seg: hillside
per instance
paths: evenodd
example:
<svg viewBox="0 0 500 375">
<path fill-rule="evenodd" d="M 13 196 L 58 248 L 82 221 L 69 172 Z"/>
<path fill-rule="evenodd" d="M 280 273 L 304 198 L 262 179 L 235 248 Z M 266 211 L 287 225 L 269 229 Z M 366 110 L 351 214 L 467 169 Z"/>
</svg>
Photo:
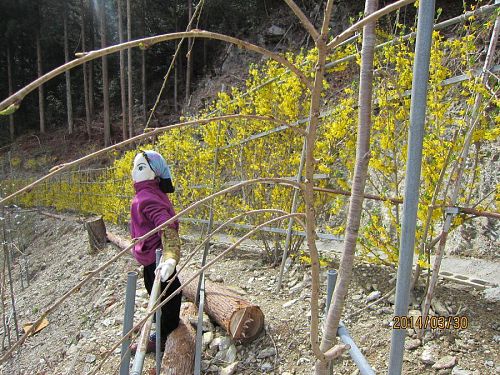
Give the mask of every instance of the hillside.
<svg viewBox="0 0 500 375">
<path fill-rule="evenodd" d="M 236 353 L 234 358 L 226 352 L 233 343 L 223 344 L 227 339 L 223 330 L 210 323 L 203 360 L 203 373 L 215 374 L 232 365 L 236 374 L 268 373 L 273 374 L 310 374 L 314 358 L 309 348 L 309 266 L 293 264 L 287 272 L 280 294 L 274 292 L 278 271 L 262 261 L 264 250 L 258 243 L 248 243 L 206 272 L 209 279 L 235 290 L 245 298 L 260 306 L 265 315 L 265 331 L 251 344 L 235 345 Z M 125 256 L 72 296 L 48 317 L 49 325 L 27 341 L 20 351 L 0 367 L 2 373 L 15 375 L 28 374 L 86 374 L 94 370 L 121 334 L 126 277 L 128 271 L 140 271 L 130 256 Z M 36 213 L 18 210 L 19 217 L 29 216 L 34 226 L 20 229 L 20 235 L 32 237 L 35 232 L 34 240 L 25 250 L 25 258 L 15 256 L 13 273 L 18 322 L 20 326 L 34 319 L 89 271 L 93 270 L 118 252 L 112 244 L 96 255 L 89 255 L 87 235 L 81 225 L 68 216 L 61 220 Z M 435 313 L 444 316 L 448 314 L 466 317 L 468 324 L 466 328 L 437 330 L 426 335 L 424 347 L 415 347 L 415 340 L 408 341 L 408 348 L 405 352 L 405 374 L 437 374 L 472 375 L 493 374 L 498 372 L 499 354 L 497 349 L 500 330 L 497 317 L 500 301 L 493 302 L 484 298 L 483 293 L 468 286 L 449 281 L 441 283 L 434 303 L 442 305 Z M 377 295 L 385 295 L 394 287 L 395 269 L 388 267 L 358 264 L 355 269 L 354 278 L 347 304 L 344 321 L 350 333 L 375 370 L 383 372 L 387 365 L 393 310 L 390 297 L 371 307 L 367 304 Z M 136 298 L 136 322 L 145 311 L 147 294 L 139 276 Z M 355 374 L 355 366 L 348 356 L 343 356 L 334 368 L 334 374 Z M 98 374 L 116 374 L 120 350 L 116 350 Z M 17 270 L 24 258 L 29 260 L 29 286 L 21 287 L 21 275 Z M 185 244 L 183 251 L 186 255 L 198 240 L 195 233 L 184 238 Z M 409 314 L 415 314 L 424 289 L 420 285 Z M 227 246 L 221 241 L 211 248 L 210 259 Z M 154 355 L 147 355 L 145 366 L 146 371 L 154 366 Z M 111 226 L 109 230 L 125 236 L 121 229 Z M 200 259 L 198 255 L 190 269 L 196 270 Z M 336 267 L 339 261 L 336 255 L 331 266 Z M 326 274 L 321 274 L 322 285 L 326 284 Z M 322 297 L 320 311 L 324 310 L 324 301 Z"/>
</svg>

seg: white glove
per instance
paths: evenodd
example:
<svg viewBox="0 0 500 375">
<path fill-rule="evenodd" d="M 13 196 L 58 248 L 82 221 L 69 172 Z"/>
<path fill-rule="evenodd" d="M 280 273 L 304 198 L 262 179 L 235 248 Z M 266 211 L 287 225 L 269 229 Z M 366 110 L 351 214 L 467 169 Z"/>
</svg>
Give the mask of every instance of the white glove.
<svg viewBox="0 0 500 375">
<path fill-rule="evenodd" d="M 160 273 L 161 281 L 164 282 L 174 273 L 175 269 L 177 263 L 175 259 L 170 258 L 165 261 L 160 263 L 156 269 L 154 274 Z"/>
</svg>

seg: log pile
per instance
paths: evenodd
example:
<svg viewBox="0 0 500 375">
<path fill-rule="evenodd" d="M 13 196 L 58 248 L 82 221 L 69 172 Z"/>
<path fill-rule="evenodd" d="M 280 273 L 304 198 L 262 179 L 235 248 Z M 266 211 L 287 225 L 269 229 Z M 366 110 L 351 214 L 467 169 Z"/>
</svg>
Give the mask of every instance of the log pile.
<svg viewBox="0 0 500 375">
<path fill-rule="evenodd" d="M 243 299 L 236 293 L 215 283 L 206 280 L 205 285 L 205 300 L 204 311 L 216 322 L 225 329 L 234 341 L 239 342 L 249 342 L 255 339 L 260 333 L 264 326 L 264 316 L 259 306 L 257 306 Z M 196 297 L 198 278 L 196 278 L 183 289 L 183 294 L 189 301 L 194 302 Z M 182 285 L 192 276 L 187 272 L 182 272 L 179 276 Z"/>
</svg>

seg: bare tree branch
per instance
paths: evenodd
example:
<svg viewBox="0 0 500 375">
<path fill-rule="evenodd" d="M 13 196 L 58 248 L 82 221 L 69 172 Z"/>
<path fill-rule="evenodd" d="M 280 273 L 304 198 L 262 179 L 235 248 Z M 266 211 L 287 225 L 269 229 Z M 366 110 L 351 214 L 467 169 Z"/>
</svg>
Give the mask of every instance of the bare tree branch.
<svg viewBox="0 0 500 375">
<path fill-rule="evenodd" d="M 58 67 L 42 76 L 21 89 L 0 103 L 0 112 L 13 104 L 19 105 L 25 96 L 44 83 L 64 72 L 91 60 L 111 54 L 126 49 L 137 47 L 144 48 L 148 48 L 158 43 L 178 39 L 195 37 L 219 40 L 234 44 L 244 49 L 255 52 L 268 57 L 276 61 L 290 69 L 301 81 L 305 85 L 310 89 L 312 88 L 312 82 L 296 66 L 281 55 L 270 51 L 264 48 L 242 40 L 222 34 L 195 29 L 191 31 L 167 34 L 144 38 L 126 42 L 86 53 L 82 56 L 70 62 Z"/>
<path fill-rule="evenodd" d="M 145 323 L 148 318 L 164 305 L 181 292 L 184 287 L 195 279 L 203 272 L 231 251 L 236 248 L 239 244 L 262 228 L 274 222 L 284 220 L 291 217 L 303 217 L 304 213 L 291 213 L 271 219 L 259 225 L 240 238 L 233 244 L 212 260 L 193 274 L 191 276 L 187 281 L 180 286 L 159 304 L 155 305 L 155 308 L 150 311 L 136 326 L 140 326 Z M 107 353 L 99 365 L 91 374 L 92 375 L 96 374 L 105 362 L 113 352 L 127 337 L 133 333 L 134 329 L 133 327 L 129 332 L 118 341 Z"/>
<path fill-rule="evenodd" d="M 314 26 L 309 20 L 305 14 L 302 11 L 295 3 L 293 0 L 284 0 L 291 9 L 299 19 L 303 25 L 306 30 L 307 30 L 314 40 L 318 39 L 319 35 L 318 31 L 316 30 Z"/>
<path fill-rule="evenodd" d="M 48 174 L 19 190 L 0 200 L 0 205 L 4 204 L 22 193 L 28 192 L 33 188 L 48 179 L 64 171 L 82 163 L 95 158 L 112 150 L 124 147 L 138 140 L 149 137 L 162 132 L 181 127 L 198 124 L 205 124 L 216 121 L 221 121 L 234 120 L 240 118 L 276 122 L 282 125 L 287 123 L 281 120 L 276 119 L 272 117 L 252 115 L 244 115 L 236 114 L 232 115 L 221 116 L 205 119 L 193 120 L 181 123 L 170 125 L 152 130 L 146 133 L 138 135 L 116 144 L 102 149 L 98 151 L 71 162 L 59 165 L 52 168 Z"/>
<path fill-rule="evenodd" d="M 75 293 L 93 277 L 106 268 L 112 263 L 126 253 L 137 243 L 143 241 L 164 228 L 168 225 L 187 213 L 213 199 L 218 196 L 226 194 L 247 185 L 261 183 L 275 183 L 286 186 L 292 186 L 301 189 L 303 184 L 296 182 L 278 178 L 261 178 L 246 181 L 217 192 L 193 203 L 162 224 L 140 237 L 133 239 L 131 245 L 126 248 L 101 266 L 95 270 L 90 272 L 86 277 L 75 286 L 68 291 L 47 309 L 26 333 L 13 345 L 9 349 L 0 359 L 0 364 L 7 360 L 18 347 L 23 344 L 26 339 L 41 322 L 70 296 Z M 284 219 L 293 216 L 300 216 L 304 214 L 293 214 L 280 217 Z M 251 233 L 270 222 L 265 222 L 249 233 Z M 278 220 L 274 218 L 271 222 Z M 211 265 L 210 262 L 207 266 Z"/>
<path fill-rule="evenodd" d="M 337 36 L 327 45 L 328 49 L 331 49 L 337 46 L 348 38 L 352 34 L 363 27 L 368 23 L 378 20 L 379 18 L 391 12 L 411 3 L 415 2 L 417 0 L 400 0 L 381 9 L 369 15 L 353 25 Z"/>
</svg>

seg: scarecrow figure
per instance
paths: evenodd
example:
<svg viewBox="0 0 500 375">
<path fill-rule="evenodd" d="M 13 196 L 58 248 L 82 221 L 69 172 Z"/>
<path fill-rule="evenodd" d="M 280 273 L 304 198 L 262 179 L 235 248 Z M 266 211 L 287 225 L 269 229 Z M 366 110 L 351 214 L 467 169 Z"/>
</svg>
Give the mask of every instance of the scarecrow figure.
<svg viewBox="0 0 500 375">
<path fill-rule="evenodd" d="M 154 151 L 143 151 L 135 156 L 133 167 L 132 176 L 134 183 L 135 195 L 131 204 L 131 215 L 130 230 L 132 238 L 140 237 L 162 224 L 175 215 L 174 208 L 166 193 L 174 192 L 170 171 L 165 159 L 158 153 Z M 178 233 L 179 223 L 175 221 L 142 242 L 136 243 L 132 251 L 136 260 L 144 266 L 144 283 L 149 294 L 151 294 L 156 272 L 160 272 L 161 282 L 161 291 L 162 293 L 173 276 L 175 280 L 166 293 L 162 300 L 167 297 L 181 285 L 176 273 L 176 266 L 180 258 L 180 241 Z M 168 335 L 178 326 L 181 303 L 181 292 L 162 307 L 161 322 L 156 322 L 156 328 L 160 327 L 161 337 L 161 349 L 163 350 Z M 156 332 L 150 335 L 147 347 L 147 352 L 155 352 Z M 160 264 L 156 267 L 156 257 L 155 253 L 158 248 L 163 248 L 163 256 Z M 137 351 L 137 345 L 131 345 L 131 352 Z"/>
</svg>

